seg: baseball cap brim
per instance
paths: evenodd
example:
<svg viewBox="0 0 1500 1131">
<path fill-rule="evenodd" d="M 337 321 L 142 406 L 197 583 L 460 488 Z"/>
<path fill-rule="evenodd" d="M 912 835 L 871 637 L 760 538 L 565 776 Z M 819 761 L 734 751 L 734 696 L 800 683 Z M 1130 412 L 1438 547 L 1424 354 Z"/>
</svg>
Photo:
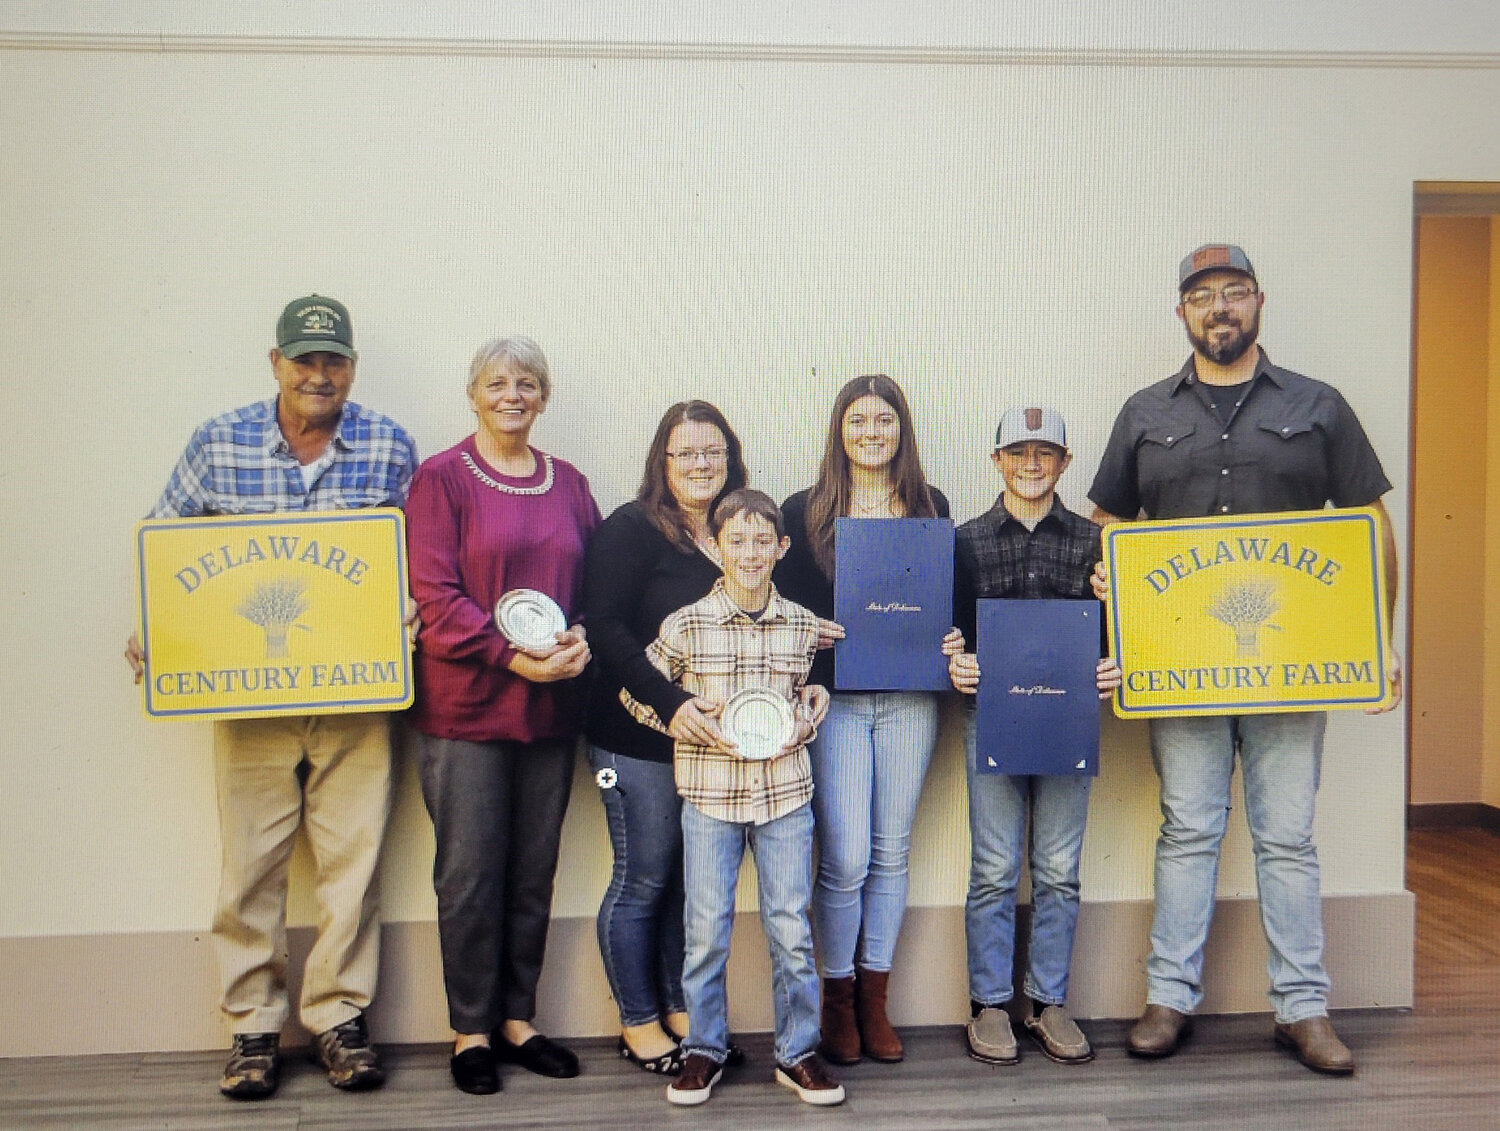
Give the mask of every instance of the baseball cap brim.
<svg viewBox="0 0 1500 1131">
<path fill-rule="evenodd" d="M 324 352 L 341 355 L 352 360 L 356 358 L 356 353 L 352 348 L 334 340 L 326 339 L 305 339 L 285 344 L 279 347 L 281 354 L 289 359 L 295 359 L 309 353 Z"/>
<path fill-rule="evenodd" d="M 1210 273 L 1223 272 L 1240 274 L 1254 283 L 1258 284 L 1255 274 L 1240 267 L 1231 265 L 1219 265 L 1206 267 L 1189 275 L 1179 283 L 1179 295 L 1190 289 L 1195 280 Z"/>
</svg>

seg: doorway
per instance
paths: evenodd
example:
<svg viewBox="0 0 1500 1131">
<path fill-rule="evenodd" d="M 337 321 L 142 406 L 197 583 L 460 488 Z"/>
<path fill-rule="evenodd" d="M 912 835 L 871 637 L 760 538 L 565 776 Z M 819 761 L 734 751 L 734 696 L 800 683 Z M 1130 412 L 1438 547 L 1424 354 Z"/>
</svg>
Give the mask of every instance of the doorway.
<svg viewBox="0 0 1500 1131">
<path fill-rule="evenodd" d="M 1415 187 L 1408 656 L 1408 811 L 1407 884 L 1417 897 L 1416 1007 L 1422 1010 L 1460 1010 L 1500 990 L 1500 903 L 1493 878 L 1500 873 L 1500 453 L 1492 447 L 1500 442 L 1500 183 L 1419 182 Z"/>
</svg>

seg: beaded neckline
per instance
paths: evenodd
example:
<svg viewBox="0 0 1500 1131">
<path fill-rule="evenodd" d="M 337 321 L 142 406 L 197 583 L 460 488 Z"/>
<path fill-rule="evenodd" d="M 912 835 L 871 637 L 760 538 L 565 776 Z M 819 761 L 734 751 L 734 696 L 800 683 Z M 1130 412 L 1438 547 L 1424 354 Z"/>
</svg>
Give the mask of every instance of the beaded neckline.
<svg viewBox="0 0 1500 1131">
<path fill-rule="evenodd" d="M 523 496 L 532 496 L 544 494 L 552 487 L 554 480 L 554 470 L 551 455 L 540 453 L 544 468 L 544 475 L 541 483 L 527 487 L 516 487 L 498 481 L 482 470 L 468 452 L 460 452 L 461 457 L 469 469 L 479 481 L 497 491 L 507 494 Z"/>
</svg>

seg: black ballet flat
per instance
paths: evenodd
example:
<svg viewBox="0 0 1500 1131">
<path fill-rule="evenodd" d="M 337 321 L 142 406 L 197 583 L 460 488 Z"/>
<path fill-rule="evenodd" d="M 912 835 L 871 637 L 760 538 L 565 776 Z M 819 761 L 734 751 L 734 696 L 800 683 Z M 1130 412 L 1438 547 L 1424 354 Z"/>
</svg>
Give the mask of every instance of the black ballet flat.
<svg viewBox="0 0 1500 1131">
<path fill-rule="evenodd" d="M 503 1062 L 517 1065 L 539 1075 L 551 1078 L 564 1079 L 578 1076 L 580 1069 L 576 1055 L 566 1048 L 541 1034 L 536 1034 L 520 1045 L 514 1045 L 497 1034 L 493 1039 L 496 1058 Z"/>
<path fill-rule="evenodd" d="M 660 1075 L 675 1076 L 680 1073 L 685 1055 L 679 1045 L 665 1053 L 653 1058 L 643 1058 L 637 1054 L 631 1048 L 622 1034 L 618 1042 L 618 1051 L 620 1056 L 644 1071 Z"/>
<path fill-rule="evenodd" d="M 489 1095 L 498 1092 L 502 1086 L 496 1066 L 494 1051 L 488 1046 L 474 1046 L 450 1057 L 450 1069 L 455 1085 L 463 1092 L 474 1095 Z"/>
</svg>

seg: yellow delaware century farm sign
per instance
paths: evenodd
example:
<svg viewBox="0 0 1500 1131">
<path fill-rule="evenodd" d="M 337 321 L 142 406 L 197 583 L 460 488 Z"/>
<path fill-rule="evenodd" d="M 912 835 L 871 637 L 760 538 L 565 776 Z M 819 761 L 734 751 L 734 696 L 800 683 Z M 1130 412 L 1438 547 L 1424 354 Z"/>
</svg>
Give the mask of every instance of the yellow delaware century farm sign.
<svg viewBox="0 0 1500 1131">
<path fill-rule="evenodd" d="M 1152 717 L 1374 707 L 1388 702 L 1387 632 L 1380 518 L 1371 508 L 1115 524 L 1104 529 L 1104 554 L 1110 580 L 1109 621 L 1111 649 L 1125 676 L 1114 707 L 1120 717 Z"/>
<path fill-rule="evenodd" d="M 413 693 L 411 662 L 403 621 L 407 590 L 403 515 L 389 508 L 346 511 L 147 520 L 137 525 L 140 633 L 146 652 L 145 711 L 150 717 L 230 718 L 401 709 L 411 704 Z"/>
</svg>

